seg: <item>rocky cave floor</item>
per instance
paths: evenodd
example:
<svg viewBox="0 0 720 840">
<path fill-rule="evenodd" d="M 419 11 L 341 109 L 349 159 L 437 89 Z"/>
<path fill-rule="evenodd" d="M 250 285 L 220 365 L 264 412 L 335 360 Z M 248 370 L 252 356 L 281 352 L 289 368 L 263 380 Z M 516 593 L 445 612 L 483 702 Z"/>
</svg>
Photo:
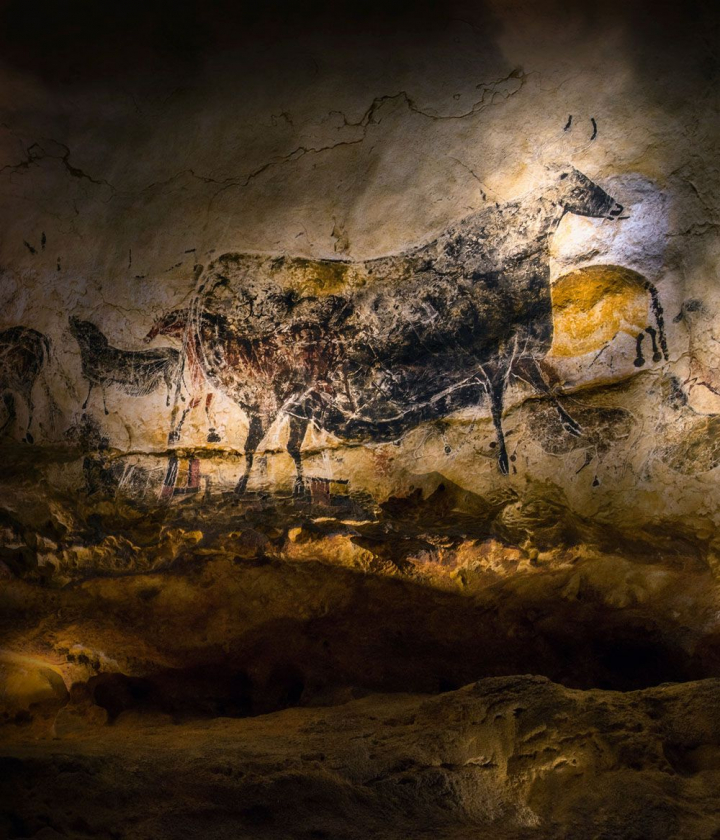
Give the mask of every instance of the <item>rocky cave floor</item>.
<svg viewBox="0 0 720 840">
<path fill-rule="evenodd" d="M 576 516 L 554 488 L 544 485 L 482 499 L 437 476 L 431 492 L 410 491 L 379 506 L 348 499 L 334 506 L 271 496 L 187 498 L 152 506 L 117 497 L 53 492 L 24 455 L 8 462 L 1 504 L 0 656 L 0 836 L 46 838 L 424 838 L 720 838 L 720 592 L 715 543 L 676 521 L 625 532 Z"/>
</svg>

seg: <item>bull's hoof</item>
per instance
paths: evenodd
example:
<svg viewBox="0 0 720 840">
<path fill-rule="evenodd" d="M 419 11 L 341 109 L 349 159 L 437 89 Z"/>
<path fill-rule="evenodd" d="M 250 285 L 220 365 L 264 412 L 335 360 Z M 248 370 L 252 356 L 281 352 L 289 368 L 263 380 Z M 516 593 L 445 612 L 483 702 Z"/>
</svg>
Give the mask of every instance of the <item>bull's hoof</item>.
<svg viewBox="0 0 720 840">
<path fill-rule="evenodd" d="M 562 423 L 563 429 L 568 433 L 576 437 L 581 437 L 583 433 L 582 431 L 582 427 L 578 424 L 571 418 L 565 418 Z"/>
<path fill-rule="evenodd" d="M 180 433 L 177 431 L 171 431 L 168 436 L 168 443 L 175 443 L 179 442 L 180 438 Z"/>
<path fill-rule="evenodd" d="M 244 476 L 237 482 L 234 492 L 235 497 L 241 497 L 245 495 L 247 487 L 248 478 Z"/>
<path fill-rule="evenodd" d="M 34 443 L 34 439 L 33 435 L 29 432 L 27 432 L 25 437 L 23 438 L 23 442 L 25 443 L 32 444 Z"/>
<path fill-rule="evenodd" d="M 208 443 L 217 443 L 221 442 L 221 437 L 214 428 L 210 428 L 206 439 Z"/>
<path fill-rule="evenodd" d="M 509 473 L 509 461 L 508 457 L 507 452 L 502 450 L 498 457 L 498 466 L 502 474 L 507 476 Z"/>
<path fill-rule="evenodd" d="M 310 491 L 303 478 L 296 478 L 293 487 L 293 498 L 297 501 L 309 501 L 311 497 Z"/>
<path fill-rule="evenodd" d="M 658 362 L 662 361 L 663 357 L 661 353 L 658 351 L 653 354 L 653 361 L 657 363 Z"/>
</svg>

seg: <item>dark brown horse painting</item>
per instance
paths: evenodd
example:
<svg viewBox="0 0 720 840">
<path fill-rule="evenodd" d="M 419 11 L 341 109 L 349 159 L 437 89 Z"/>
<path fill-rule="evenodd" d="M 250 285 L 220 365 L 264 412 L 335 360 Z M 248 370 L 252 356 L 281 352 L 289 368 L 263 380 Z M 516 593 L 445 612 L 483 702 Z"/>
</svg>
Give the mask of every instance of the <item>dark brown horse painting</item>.
<svg viewBox="0 0 720 840">
<path fill-rule="evenodd" d="M 201 277 L 187 327 L 198 350 L 198 358 L 209 381 L 236 402 L 249 418 L 245 469 L 236 486 L 239 494 L 245 490 L 257 447 L 275 418 L 286 414 L 290 424 L 287 448 L 296 463 L 298 493 L 304 489 L 300 450 L 309 422 L 347 441 L 393 441 L 424 420 L 437 418 L 487 399 L 496 433 L 499 470 L 506 474 L 509 468 L 502 421 L 504 394 L 511 378 L 521 379 L 553 401 L 565 429 L 578 436 L 582 430 L 555 399 L 538 365 L 552 345 L 553 326 L 548 245 L 565 213 L 615 220 L 622 216 L 623 207 L 580 172 L 568 167 L 553 169 L 548 187 L 530 198 L 496 205 L 463 219 L 432 240 L 395 255 L 357 262 L 227 253 L 211 264 Z"/>
<path fill-rule="evenodd" d="M 93 388 L 99 386 L 102 393 L 104 412 L 108 414 L 105 392 L 107 387 L 115 386 L 128 395 L 139 396 L 148 395 L 163 385 L 167 390 L 166 404 L 170 405 L 170 395 L 181 375 L 181 354 L 173 348 L 160 348 L 142 351 L 121 349 L 110 345 L 106 337 L 97 326 L 90 322 L 71 315 L 69 320 L 70 328 L 80 347 L 82 373 L 89 386 L 83 409 L 87 407 Z"/>
<path fill-rule="evenodd" d="M 24 441 L 30 443 L 34 441 L 31 431 L 34 415 L 33 389 L 50 358 L 51 346 L 49 338 L 36 330 L 22 326 L 16 326 L 0 331 L 0 391 L 7 416 L 0 427 L 0 436 L 14 422 L 17 416 L 16 398 L 20 397 L 25 404 L 27 411 L 27 418 Z M 46 395 L 51 408 L 53 404 L 45 382 Z"/>
</svg>

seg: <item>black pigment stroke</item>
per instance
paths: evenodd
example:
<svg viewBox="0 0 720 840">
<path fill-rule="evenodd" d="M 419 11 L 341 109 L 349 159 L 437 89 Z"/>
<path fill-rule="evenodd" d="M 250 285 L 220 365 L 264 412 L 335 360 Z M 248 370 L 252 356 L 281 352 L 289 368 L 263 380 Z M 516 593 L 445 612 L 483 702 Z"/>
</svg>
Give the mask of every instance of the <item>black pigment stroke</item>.
<svg viewBox="0 0 720 840">
<path fill-rule="evenodd" d="M 540 366 L 554 338 L 549 261 L 550 238 L 566 213 L 617 220 L 624 208 L 588 178 L 571 167 L 553 167 L 549 187 L 533 197 L 491 206 L 456 223 L 433 240 L 395 255 L 357 262 L 227 253 L 206 268 L 187 317 L 185 346 L 192 343 L 207 379 L 245 412 L 250 422 L 245 446 L 246 464 L 236 491 L 245 492 L 255 451 L 275 418 L 286 414 L 290 424 L 288 450 L 297 465 L 297 492 L 304 490 L 300 450 L 309 422 L 348 441 L 395 441 L 417 424 L 481 402 L 487 396 L 497 438 L 499 468 L 505 474 L 510 470 L 502 423 L 504 393 L 511 377 L 523 380 L 552 400 L 566 430 L 580 435 L 580 428 L 555 399 Z"/>
<path fill-rule="evenodd" d="M 166 405 L 169 405 L 171 391 L 180 381 L 182 374 L 182 359 L 179 351 L 168 347 L 140 351 L 124 350 L 111 346 L 99 328 L 90 322 L 71 316 L 69 320 L 71 331 L 78 343 L 81 355 L 82 375 L 89 384 L 88 394 L 83 405 L 85 410 L 94 386 L 101 386 L 104 410 L 108 414 L 105 398 L 105 388 L 110 385 L 119 387 L 126 394 L 137 396 L 149 395 L 164 383 L 167 389 Z"/>
</svg>

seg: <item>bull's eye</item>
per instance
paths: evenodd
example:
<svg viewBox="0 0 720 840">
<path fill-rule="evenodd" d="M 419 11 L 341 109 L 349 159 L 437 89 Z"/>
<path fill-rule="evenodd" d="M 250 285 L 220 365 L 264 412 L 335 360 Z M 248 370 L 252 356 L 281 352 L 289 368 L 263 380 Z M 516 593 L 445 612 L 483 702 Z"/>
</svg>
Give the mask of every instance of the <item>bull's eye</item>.
<svg viewBox="0 0 720 840">
<path fill-rule="evenodd" d="M 560 180 L 562 180 L 568 177 L 568 173 L 567 172 L 560 174 Z"/>
</svg>

